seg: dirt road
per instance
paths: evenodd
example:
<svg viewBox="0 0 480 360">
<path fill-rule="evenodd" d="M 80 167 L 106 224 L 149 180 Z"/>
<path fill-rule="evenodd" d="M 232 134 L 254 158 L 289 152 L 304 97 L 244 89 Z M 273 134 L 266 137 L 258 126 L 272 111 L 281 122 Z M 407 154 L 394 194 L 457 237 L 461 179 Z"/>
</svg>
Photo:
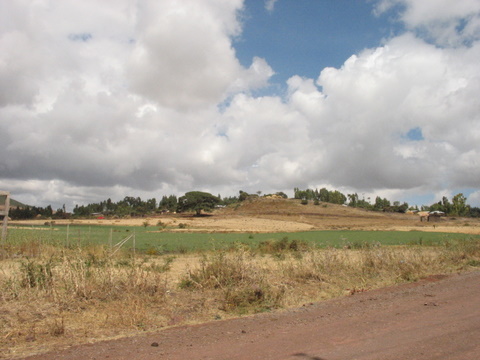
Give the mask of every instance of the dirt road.
<svg viewBox="0 0 480 360">
<path fill-rule="evenodd" d="M 28 358 L 34 360 L 135 359 L 139 360 L 162 359 L 211 359 L 252 360 L 256 359 L 341 360 L 392 360 L 423 359 L 475 360 L 480 356 L 480 271 L 447 277 L 433 277 L 416 283 L 356 294 L 348 297 L 316 304 L 306 304 L 303 308 L 276 313 L 264 314 L 241 319 L 214 322 L 202 325 L 173 328 L 154 334 L 74 347 L 67 350 Z"/>
</svg>

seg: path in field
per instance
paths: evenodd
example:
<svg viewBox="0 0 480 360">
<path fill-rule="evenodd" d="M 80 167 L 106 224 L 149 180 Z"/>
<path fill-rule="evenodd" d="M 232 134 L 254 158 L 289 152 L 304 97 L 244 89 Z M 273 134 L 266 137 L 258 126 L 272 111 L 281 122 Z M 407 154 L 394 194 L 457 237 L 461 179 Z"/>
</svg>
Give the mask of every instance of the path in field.
<svg viewBox="0 0 480 360">
<path fill-rule="evenodd" d="M 293 360 L 405 360 L 414 359 L 431 360 L 435 359 L 464 360 L 478 359 L 480 352 L 480 271 L 445 277 L 434 277 L 411 284 L 357 294 L 349 297 L 316 304 L 309 304 L 299 309 L 278 313 L 266 314 L 240 319 L 214 322 L 202 325 L 173 328 L 154 334 L 75 347 L 65 351 L 27 358 L 31 360 L 53 360 L 57 359 L 82 360 L 92 359 L 141 360 L 175 359 L 250 360 L 258 359 Z"/>
</svg>

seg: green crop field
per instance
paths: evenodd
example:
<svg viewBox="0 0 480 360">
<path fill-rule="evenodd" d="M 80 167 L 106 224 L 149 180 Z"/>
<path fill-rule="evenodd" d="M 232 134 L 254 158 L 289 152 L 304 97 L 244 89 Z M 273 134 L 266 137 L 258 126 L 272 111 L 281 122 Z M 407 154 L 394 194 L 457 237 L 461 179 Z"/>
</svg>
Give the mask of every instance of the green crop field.
<svg viewBox="0 0 480 360">
<path fill-rule="evenodd" d="M 114 245 L 129 237 L 124 246 L 130 249 L 133 245 L 133 234 L 135 239 L 135 248 L 140 251 L 145 251 L 153 253 L 187 252 L 229 248 L 238 244 L 256 247 L 262 242 L 280 240 L 286 238 L 303 242 L 318 247 L 341 247 L 350 246 L 354 247 L 366 244 L 399 245 L 431 245 L 440 244 L 449 240 L 460 240 L 470 238 L 480 239 L 480 235 L 472 235 L 452 233 L 427 232 L 413 231 L 406 232 L 398 231 L 356 231 L 338 230 L 285 233 L 197 233 L 160 231 L 155 227 L 114 226 L 110 227 L 97 225 L 70 225 L 68 226 L 48 226 L 14 227 L 10 228 L 7 243 L 17 243 L 37 241 L 44 243 L 71 247 L 97 244 Z"/>
</svg>

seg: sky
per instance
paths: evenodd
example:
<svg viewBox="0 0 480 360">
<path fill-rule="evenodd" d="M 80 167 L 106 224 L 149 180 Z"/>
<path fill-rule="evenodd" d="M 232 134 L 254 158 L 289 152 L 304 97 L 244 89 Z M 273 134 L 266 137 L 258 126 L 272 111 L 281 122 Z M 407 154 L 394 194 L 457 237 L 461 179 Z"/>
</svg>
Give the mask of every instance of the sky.
<svg viewBox="0 0 480 360">
<path fill-rule="evenodd" d="M 77 205 L 132 196 L 146 199 L 196 190 L 223 196 L 238 195 L 239 191 L 270 193 L 282 191 L 292 196 L 294 188 L 327 188 L 373 200 L 376 196 L 425 206 L 462 192 L 471 206 L 480 205 L 480 0 L 104 0 L 0 0 L 0 190 L 10 191 L 14 199 L 31 205 L 73 208 Z"/>
</svg>

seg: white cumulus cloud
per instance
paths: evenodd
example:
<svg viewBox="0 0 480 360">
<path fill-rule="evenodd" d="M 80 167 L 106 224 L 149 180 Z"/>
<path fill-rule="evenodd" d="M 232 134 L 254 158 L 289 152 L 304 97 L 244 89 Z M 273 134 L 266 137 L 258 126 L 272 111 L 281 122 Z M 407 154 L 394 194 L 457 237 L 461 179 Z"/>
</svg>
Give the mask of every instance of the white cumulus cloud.
<svg viewBox="0 0 480 360">
<path fill-rule="evenodd" d="M 378 0 L 376 7 L 376 11 L 380 14 L 396 6 L 400 6 L 403 10 L 401 11 L 400 20 L 404 22 L 409 29 L 418 31 L 422 34 L 426 35 L 432 40 L 442 45 L 458 45 L 465 42 L 478 41 L 480 34 L 480 0 Z"/>
</svg>

